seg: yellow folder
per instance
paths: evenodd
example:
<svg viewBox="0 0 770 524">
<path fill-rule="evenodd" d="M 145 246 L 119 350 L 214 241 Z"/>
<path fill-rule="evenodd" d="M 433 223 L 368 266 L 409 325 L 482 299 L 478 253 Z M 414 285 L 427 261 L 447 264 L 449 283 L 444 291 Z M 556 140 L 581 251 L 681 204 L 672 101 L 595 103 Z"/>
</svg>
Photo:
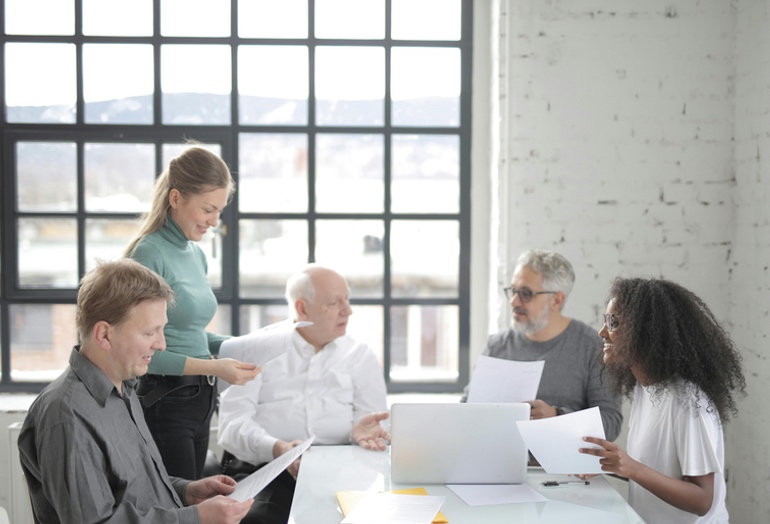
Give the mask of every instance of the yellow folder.
<svg viewBox="0 0 770 524">
<path fill-rule="evenodd" d="M 348 514 L 359 501 L 368 493 L 364 491 L 337 491 L 336 495 L 340 508 L 344 516 L 347 516 Z M 396 494 L 419 495 L 427 495 L 427 491 L 422 487 L 413 488 L 398 490 L 394 490 L 390 492 Z M 438 512 L 432 523 L 448 523 L 447 518 L 440 512 Z"/>
</svg>

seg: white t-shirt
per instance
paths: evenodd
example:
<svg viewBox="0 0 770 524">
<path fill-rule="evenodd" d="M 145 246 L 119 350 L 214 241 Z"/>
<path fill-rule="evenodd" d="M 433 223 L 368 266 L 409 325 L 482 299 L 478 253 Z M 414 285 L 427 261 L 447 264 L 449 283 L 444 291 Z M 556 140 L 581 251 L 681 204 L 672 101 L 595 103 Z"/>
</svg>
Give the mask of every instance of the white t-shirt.
<svg viewBox="0 0 770 524">
<path fill-rule="evenodd" d="M 272 448 L 277 439 L 285 441 L 303 440 L 312 435 L 316 436 L 314 443 L 330 445 L 348 444 L 352 427 L 367 413 L 387 411 L 386 390 L 382 368 L 374 352 L 367 344 L 359 342 L 347 335 L 338 338 L 317 352 L 296 330 L 292 336 L 293 347 L 286 353 L 265 364 L 261 373 L 253 380 L 242 386 L 231 386 L 221 394 L 219 413 L 219 444 L 238 458 L 257 465 L 273 460 Z"/>
<path fill-rule="evenodd" d="M 714 490 L 711 508 L 704 517 L 675 508 L 632 481 L 629 484 L 629 503 L 646 522 L 671 524 L 686 523 L 728 523 L 729 517 L 725 504 L 726 488 L 723 474 L 724 466 L 724 440 L 722 426 L 716 411 L 707 411 L 709 398 L 692 384 L 678 381 L 661 395 L 650 394 L 655 390 L 637 384 L 631 409 L 627 442 L 627 453 L 634 459 L 672 478 L 680 479 L 684 476 L 701 476 L 714 472 Z M 694 406 L 697 393 L 698 407 Z"/>
</svg>

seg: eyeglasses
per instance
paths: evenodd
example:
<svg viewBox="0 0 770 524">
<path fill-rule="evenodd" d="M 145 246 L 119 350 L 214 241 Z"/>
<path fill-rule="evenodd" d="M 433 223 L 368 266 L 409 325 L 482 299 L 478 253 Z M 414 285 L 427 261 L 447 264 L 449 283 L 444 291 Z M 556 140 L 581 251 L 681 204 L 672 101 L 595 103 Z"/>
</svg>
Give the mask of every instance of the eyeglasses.
<svg viewBox="0 0 770 524">
<path fill-rule="evenodd" d="M 620 326 L 619 319 L 616 315 L 612 314 L 603 314 L 604 325 L 608 332 L 613 332 Z"/>
<path fill-rule="evenodd" d="M 552 291 L 533 291 L 528 288 L 519 288 L 507 287 L 502 289 L 507 297 L 510 301 L 517 293 L 522 303 L 528 303 L 533 299 L 535 295 L 548 294 L 554 294 L 558 292 Z"/>
</svg>

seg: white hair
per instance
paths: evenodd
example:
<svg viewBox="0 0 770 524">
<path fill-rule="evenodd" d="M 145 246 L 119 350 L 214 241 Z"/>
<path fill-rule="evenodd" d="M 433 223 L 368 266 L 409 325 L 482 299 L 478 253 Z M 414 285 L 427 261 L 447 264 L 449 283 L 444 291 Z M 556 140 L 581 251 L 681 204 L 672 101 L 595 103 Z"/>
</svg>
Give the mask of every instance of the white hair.
<svg viewBox="0 0 770 524">
<path fill-rule="evenodd" d="M 296 301 L 303 298 L 309 302 L 313 302 L 315 295 L 315 288 L 311 277 L 309 271 L 305 269 L 290 276 L 286 284 L 285 295 L 289 308 L 290 313 L 294 320 L 298 320 L 298 313 L 296 309 Z"/>
<path fill-rule="evenodd" d="M 573 287 L 575 280 L 575 274 L 572 266 L 568 260 L 563 256 L 557 253 L 543 250 L 536 250 L 532 249 L 521 254 L 517 261 L 516 268 L 524 267 L 528 267 L 542 276 L 542 283 L 545 290 L 552 291 L 561 291 L 565 296 L 565 301 Z"/>
</svg>

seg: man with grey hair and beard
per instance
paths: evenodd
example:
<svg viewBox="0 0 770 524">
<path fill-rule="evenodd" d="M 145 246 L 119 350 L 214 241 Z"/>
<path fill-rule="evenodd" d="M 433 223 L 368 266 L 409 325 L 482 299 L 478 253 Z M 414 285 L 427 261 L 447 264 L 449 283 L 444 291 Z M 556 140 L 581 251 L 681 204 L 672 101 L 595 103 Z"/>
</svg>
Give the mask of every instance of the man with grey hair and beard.
<svg viewBox="0 0 770 524">
<path fill-rule="evenodd" d="M 519 257 L 510 286 L 503 289 L 512 307 L 512 327 L 500 333 L 490 336 L 481 355 L 517 361 L 545 361 L 536 400 L 531 401 L 531 418 L 536 419 L 552 417 L 596 406 L 600 408 L 606 439 L 614 441 L 620 432 L 622 420 L 619 395 L 613 394 L 608 377 L 600 377 L 602 342 L 595 329 L 577 320 L 564 316 L 562 311 L 575 279 L 574 271 L 568 260 L 558 253 L 540 250 L 528 250 Z"/>
</svg>

